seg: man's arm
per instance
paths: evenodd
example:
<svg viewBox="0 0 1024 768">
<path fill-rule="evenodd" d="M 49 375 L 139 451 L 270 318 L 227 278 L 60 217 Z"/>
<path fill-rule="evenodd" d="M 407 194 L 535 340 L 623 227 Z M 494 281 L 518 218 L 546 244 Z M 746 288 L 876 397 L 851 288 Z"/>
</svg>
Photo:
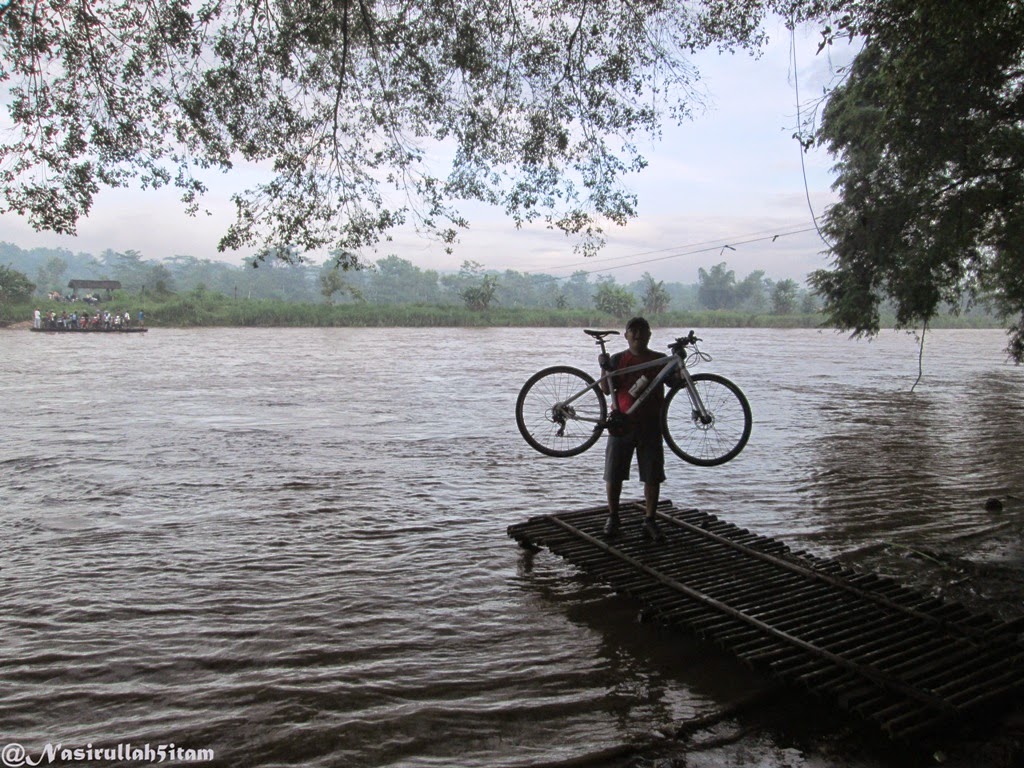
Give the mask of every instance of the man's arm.
<svg viewBox="0 0 1024 768">
<path fill-rule="evenodd" d="M 601 391 L 607 395 L 611 395 L 610 381 L 611 377 L 605 377 L 605 374 L 615 370 L 620 356 L 616 354 L 607 357 L 607 363 L 603 358 L 606 356 L 599 356 L 599 362 L 601 365 L 601 378 L 599 384 Z"/>
</svg>

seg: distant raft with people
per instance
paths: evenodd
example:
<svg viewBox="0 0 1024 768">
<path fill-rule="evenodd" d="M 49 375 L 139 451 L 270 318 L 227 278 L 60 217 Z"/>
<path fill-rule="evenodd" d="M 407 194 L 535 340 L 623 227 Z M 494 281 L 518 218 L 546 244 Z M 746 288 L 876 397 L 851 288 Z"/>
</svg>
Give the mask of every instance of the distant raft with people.
<svg viewBox="0 0 1024 768">
<path fill-rule="evenodd" d="M 53 327 L 28 328 L 33 332 L 48 333 L 144 333 L 148 331 L 148 328 L 142 327 L 66 327 L 57 326 Z"/>
<path fill-rule="evenodd" d="M 98 311 L 91 315 L 87 312 L 63 312 L 59 315 L 53 311 L 44 314 L 38 308 L 34 311 L 31 330 L 36 332 L 59 333 L 143 333 L 148 330 L 144 324 L 144 313 L 139 311 L 134 321 L 129 312 Z"/>
</svg>

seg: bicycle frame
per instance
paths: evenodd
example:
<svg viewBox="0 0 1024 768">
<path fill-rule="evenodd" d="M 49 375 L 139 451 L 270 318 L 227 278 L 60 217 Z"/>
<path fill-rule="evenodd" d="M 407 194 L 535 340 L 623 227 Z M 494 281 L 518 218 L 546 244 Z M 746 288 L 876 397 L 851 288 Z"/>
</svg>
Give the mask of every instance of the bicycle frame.
<svg viewBox="0 0 1024 768">
<path fill-rule="evenodd" d="M 613 371 L 607 371 L 592 385 L 578 392 L 558 405 L 562 408 L 567 407 L 591 390 L 606 382 L 610 391 L 612 413 L 618 413 L 616 390 L 614 380 L 616 376 L 659 367 L 663 368 L 623 415 L 628 416 L 635 412 L 657 387 L 669 377 L 674 370 L 679 370 L 692 406 L 702 423 L 707 424 L 712 422 L 713 418 L 701 399 L 691 377 L 682 354 L 675 352 L 662 358 Z M 592 422 L 600 426 L 600 420 L 574 415 L 575 420 Z M 602 339 L 599 343 L 604 354 L 605 343 Z"/>
</svg>

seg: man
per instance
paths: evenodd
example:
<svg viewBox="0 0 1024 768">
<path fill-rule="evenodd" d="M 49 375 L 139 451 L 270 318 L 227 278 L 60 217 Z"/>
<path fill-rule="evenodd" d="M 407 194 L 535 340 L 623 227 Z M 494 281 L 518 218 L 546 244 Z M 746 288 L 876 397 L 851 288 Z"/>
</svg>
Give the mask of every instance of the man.
<svg viewBox="0 0 1024 768">
<path fill-rule="evenodd" d="M 663 443 L 660 419 L 664 399 L 663 385 L 659 384 L 656 391 L 650 393 L 634 413 L 622 419 L 621 426 L 610 428 L 606 452 L 604 478 L 606 482 L 609 513 L 604 532 L 610 537 L 617 535 L 620 528 L 619 505 L 623 481 L 628 478 L 634 452 L 636 453 L 640 479 L 644 483 L 645 515 L 641 530 L 644 537 L 656 541 L 664 539 L 655 518 L 661 483 L 665 480 Z M 629 346 L 627 351 L 613 355 L 607 363 L 607 370 L 616 371 L 664 357 L 648 347 L 652 332 L 648 321 L 642 317 L 634 317 L 626 323 L 625 338 Z M 656 367 L 614 377 L 615 397 L 612 407 L 613 413 L 625 414 L 661 370 Z M 607 379 L 600 384 L 605 394 L 611 394 Z"/>
</svg>

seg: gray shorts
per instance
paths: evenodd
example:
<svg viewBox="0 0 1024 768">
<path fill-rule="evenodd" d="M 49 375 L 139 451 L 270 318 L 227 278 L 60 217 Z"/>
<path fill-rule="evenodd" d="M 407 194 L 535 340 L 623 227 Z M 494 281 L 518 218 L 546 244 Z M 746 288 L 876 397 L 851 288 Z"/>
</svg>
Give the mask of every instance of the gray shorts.
<svg viewBox="0 0 1024 768">
<path fill-rule="evenodd" d="M 629 473 L 634 451 L 636 452 L 640 480 L 645 483 L 659 483 L 665 482 L 663 441 L 660 432 L 646 432 L 634 431 L 622 436 L 609 435 L 606 450 L 604 477 L 605 482 L 621 482 L 629 479 Z"/>
</svg>

